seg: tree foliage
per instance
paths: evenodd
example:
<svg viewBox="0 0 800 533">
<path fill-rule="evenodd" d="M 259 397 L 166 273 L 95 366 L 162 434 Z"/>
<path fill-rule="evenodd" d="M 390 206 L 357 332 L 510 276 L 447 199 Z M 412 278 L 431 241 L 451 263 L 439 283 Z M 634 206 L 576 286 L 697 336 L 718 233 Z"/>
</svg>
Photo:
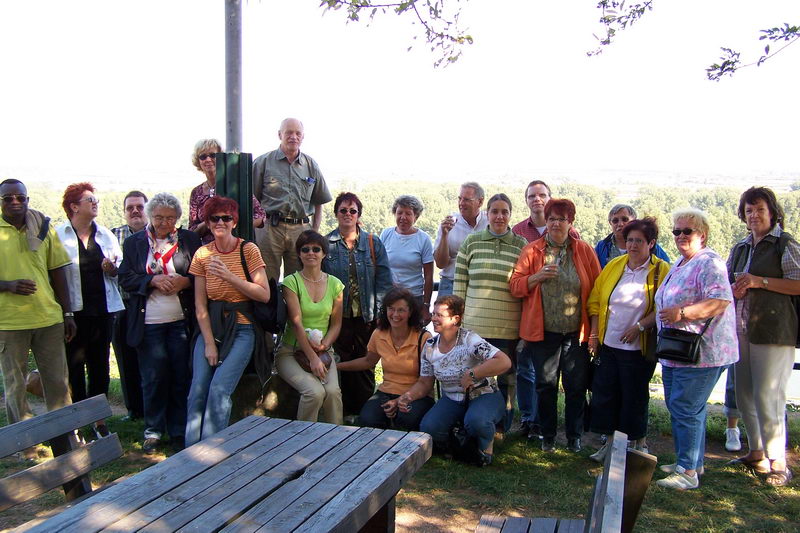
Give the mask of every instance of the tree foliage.
<svg viewBox="0 0 800 533">
<path fill-rule="evenodd" d="M 722 54 L 718 61 L 706 68 L 706 74 L 709 80 L 718 81 L 725 76 L 732 76 L 738 69 L 753 66 L 760 66 L 769 59 L 775 56 L 800 38 L 800 26 L 785 24 L 760 31 L 759 41 L 768 41 L 762 53 L 758 58 L 745 63 L 741 57 L 741 53 L 731 48 L 721 47 Z M 595 7 L 601 11 L 600 23 L 603 27 L 604 34 L 595 36 L 598 41 L 598 45 L 595 49 L 588 51 L 587 55 L 592 56 L 601 54 L 604 48 L 611 44 L 617 32 L 625 29 L 631 26 L 654 7 L 652 0 L 633 4 L 626 5 L 626 1 L 600 0 Z M 781 45 L 776 49 L 772 48 L 770 43 L 775 43 Z"/>
<path fill-rule="evenodd" d="M 473 37 L 459 26 L 460 5 L 451 10 L 450 5 L 459 4 L 462 0 L 408 0 L 404 1 L 358 0 L 321 0 L 320 6 L 327 10 L 342 11 L 346 13 L 348 21 L 357 22 L 364 17 L 371 22 L 378 13 L 384 14 L 390 11 L 398 15 L 411 15 L 414 23 L 422 26 L 427 44 L 432 52 L 437 53 L 438 59 L 434 62 L 435 66 L 452 64 L 460 58 L 464 46 L 473 44 Z"/>
</svg>

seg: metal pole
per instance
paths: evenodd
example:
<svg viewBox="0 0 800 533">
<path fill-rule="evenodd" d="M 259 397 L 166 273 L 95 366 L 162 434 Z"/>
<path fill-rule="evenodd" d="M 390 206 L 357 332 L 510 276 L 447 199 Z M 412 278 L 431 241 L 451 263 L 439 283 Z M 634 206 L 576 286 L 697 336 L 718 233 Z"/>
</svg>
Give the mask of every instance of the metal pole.
<svg viewBox="0 0 800 533">
<path fill-rule="evenodd" d="M 242 25 L 241 0 L 225 0 L 225 19 L 226 27 L 225 32 L 226 56 L 225 60 L 226 80 L 226 143 L 228 152 L 237 152 L 242 151 Z"/>
</svg>

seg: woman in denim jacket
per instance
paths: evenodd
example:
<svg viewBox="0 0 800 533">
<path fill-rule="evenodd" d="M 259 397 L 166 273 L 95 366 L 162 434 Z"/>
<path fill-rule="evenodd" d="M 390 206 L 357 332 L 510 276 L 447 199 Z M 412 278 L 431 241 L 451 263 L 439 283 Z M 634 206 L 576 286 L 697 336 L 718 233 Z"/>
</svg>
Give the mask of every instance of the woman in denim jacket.
<svg viewBox="0 0 800 533">
<path fill-rule="evenodd" d="M 359 198 L 353 193 L 345 192 L 338 195 L 334 203 L 334 211 L 339 227 L 327 235 L 329 242 L 329 253 L 323 261 L 323 271 L 338 278 L 345 285 L 341 333 L 332 348 L 342 361 L 349 361 L 366 355 L 366 347 L 375 325 L 384 294 L 393 286 L 388 257 L 383 244 L 377 236 L 361 230 L 360 222 L 363 206 Z M 343 398 L 344 416 L 357 415 L 364 404 L 374 393 L 374 370 L 349 372 L 341 376 L 340 385 Z"/>
</svg>

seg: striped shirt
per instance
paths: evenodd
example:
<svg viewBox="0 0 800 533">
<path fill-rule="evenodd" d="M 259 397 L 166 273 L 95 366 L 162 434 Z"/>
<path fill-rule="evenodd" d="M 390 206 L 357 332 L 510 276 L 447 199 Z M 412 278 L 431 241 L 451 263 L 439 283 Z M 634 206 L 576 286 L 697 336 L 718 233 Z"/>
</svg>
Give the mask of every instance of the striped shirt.
<svg viewBox="0 0 800 533">
<path fill-rule="evenodd" d="M 510 231 L 501 237 L 493 236 L 488 229 L 468 236 L 464 241 L 459 251 L 456 261 L 454 285 L 454 294 L 463 297 L 466 303 L 462 327 L 472 330 L 482 337 L 490 339 L 518 339 L 521 314 L 521 300 L 511 295 L 509 285 L 510 277 L 521 251 L 527 244 L 526 240 Z"/>
<path fill-rule="evenodd" d="M 207 274 L 206 269 L 213 256 L 218 256 L 230 271 L 242 279 L 246 279 L 242 265 L 238 245 L 229 253 L 223 253 L 217 250 L 214 241 L 198 249 L 194 256 L 189 271 L 192 275 L 206 277 L 206 292 L 209 300 L 220 300 L 230 302 L 242 302 L 250 299 L 229 283 L 217 276 Z M 257 270 L 265 266 L 258 247 L 252 242 L 246 244 L 244 250 L 245 259 L 251 275 Z M 251 323 L 239 313 L 237 323 L 246 324 Z"/>
</svg>

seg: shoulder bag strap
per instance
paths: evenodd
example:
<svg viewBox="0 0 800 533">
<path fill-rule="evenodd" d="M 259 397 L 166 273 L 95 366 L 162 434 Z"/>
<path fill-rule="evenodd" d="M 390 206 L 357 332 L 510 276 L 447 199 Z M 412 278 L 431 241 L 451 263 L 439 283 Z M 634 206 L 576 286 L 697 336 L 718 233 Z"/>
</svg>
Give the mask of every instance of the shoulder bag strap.
<svg viewBox="0 0 800 533">
<path fill-rule="evenodd" d="M 240 259 L 243 270 L 247 281 L 252 283 L 252 281 L 246 261 L 244 253 L 244 247 L 246 243 L 251 241 L 242 240 L 240 244 Z"/>
<path fill-rule="evenodd" d="M 370 251 L 371 256 L 373 264 L 373 267 L 377 267 L 376 260 L 376 255 L 375 251 L 373 235 L 372 233 L 368 233 L 368 240 Z"/>
</svg>

